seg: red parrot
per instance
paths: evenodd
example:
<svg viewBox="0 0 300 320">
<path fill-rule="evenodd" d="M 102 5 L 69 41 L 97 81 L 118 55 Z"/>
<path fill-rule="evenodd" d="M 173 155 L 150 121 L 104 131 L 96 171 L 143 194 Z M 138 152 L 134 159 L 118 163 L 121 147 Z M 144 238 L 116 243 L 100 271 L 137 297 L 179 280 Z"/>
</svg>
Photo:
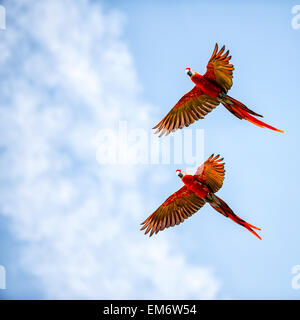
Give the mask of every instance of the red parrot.
<svg viewBox="0 0 300 320">
<path fill-rule="evenodd" d="M 178 169 L 176 172 L 184 184 L 184 186 L 167 198 L 165 202 L 141 224 L 144 226 L 140 229 L 142 230 L 146 229 L 145 234 L 147 234 L 150 230 L 150 236 L 171 226 L 174 226 L 179 224 L 199 210 L 207 202 L 217 211 L 247 229 L 260 239 L 262 238 L 252 229 L 260 230 L 260 229 L 239 218 L 223 200 L 214 194 L 222 187 L 225 172 L 223 159 L 218 156 L 211 155 L 196 171 L 195 175 L 190 175 Z"/>
<path fill-rule="evenodd" d="M 201 75 L 189 68 L 185 69 L 187 74 L 195 84 L 194 88 L 183 96 L 170 111 L 153 129 L 157 129 L 155 133 L 160 133 L 159 138 L 163 135 L 188 126 L 197 120 L 202 119 L 211 111 L 221 103 L 228 110 L 233 114 L 240 119 L 245 119 L 260 127 L 263 127 L 280 132 L 285 132 L 268 125 L 253 116 L 262 117 L 262 115 L 256 113 L 237 100 L 226 94 L 231 87 L 233 75 L 234 66 L 229 63 L 231 56 L 228 56 L 229 50 L 224 53 L 225 47 L 224 45 L 219 52 L 217 43 L 212 55 L 207 65 L 207 69 L 205 74 Z"/>
</svg>

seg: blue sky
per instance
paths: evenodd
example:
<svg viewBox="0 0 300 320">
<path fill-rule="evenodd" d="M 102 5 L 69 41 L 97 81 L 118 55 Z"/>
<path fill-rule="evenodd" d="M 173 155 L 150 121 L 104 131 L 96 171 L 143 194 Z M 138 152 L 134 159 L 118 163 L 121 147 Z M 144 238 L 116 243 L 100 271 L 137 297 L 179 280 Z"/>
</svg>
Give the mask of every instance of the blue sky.
<svg viewBox="0 0 300 320">
<path fill-rule="evenodd" d="M 128 298 L 299 299 L 300 291 L 292 289 L 292 267 L 300 263 L 299 247 L 298 172 L 299 153 L 297 149 L 299 138 L 299 71 L 300 31 L 291 27 L 293 1 L 243 1 L 188 1 L 86 1 L 1 1 L 7 12 L 7 28 L 1 32 L 0 60 L 3 83 L 0 90 L 1 129 L 0 222 L 0 262 L 7 270 L 7 290 L 0 290 L 1 298 Z M 231 50 L 235 82 L 229 94 L 264 116 L 266 122 L 287 132 L 282 134 L 260 128 L 235 118 L 221 106 L 191 128 L 205 130 L 204 158 L 216 152 L 225 157 L 226 175 L 223 187 L 218 193 L 240 217 L 261 228 L 262 242 L 245 230 L 206 206 L 183 224 L 149 239 L 139 232 L 139 223 L 153 211 L 170 194 L 179 188 L 181 183 L 174 173 L 178 165 L 101 166 L 97 162 L 92 142 L 98 130 L 115 126 L 119 120 L 127 120 L 132 128 L 151 128 L 193 85 L 183 71 L 187 66 L 203 73 L 216 41 Z"/>
</svg>

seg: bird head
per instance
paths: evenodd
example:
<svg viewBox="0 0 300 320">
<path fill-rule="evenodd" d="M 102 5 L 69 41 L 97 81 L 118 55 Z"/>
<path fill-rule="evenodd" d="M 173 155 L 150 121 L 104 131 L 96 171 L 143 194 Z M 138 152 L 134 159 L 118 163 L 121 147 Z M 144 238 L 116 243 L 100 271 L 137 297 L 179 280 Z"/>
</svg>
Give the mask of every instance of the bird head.
<svg viewBox="0 0 300 320">
<path fill-rule="evenodd" d="M 176 169 L 176 173 L 181 179 L 187 174 L 179 169 L 177 171 Z"/>
<path fill-rule="evenodd" d="M 191 77 L 195 75 L 195 71 L 194 70 L 190 68 L 186 68 L 185 71 L 189 77 Z"/>
</svg>

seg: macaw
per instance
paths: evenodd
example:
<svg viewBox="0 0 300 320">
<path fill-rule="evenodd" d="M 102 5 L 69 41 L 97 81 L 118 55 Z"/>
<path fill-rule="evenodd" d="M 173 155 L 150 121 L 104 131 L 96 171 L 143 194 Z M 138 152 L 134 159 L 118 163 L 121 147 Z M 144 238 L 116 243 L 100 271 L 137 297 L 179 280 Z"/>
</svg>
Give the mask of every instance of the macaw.
<svg viewBox="0 0 300 320">
<path fill-rule="evenodd" d="M 184 69 L 195 85 L 193 89 L 184 95 L 169 112 L 153 129 L 157 129 L 155 133 L 160 133 L 159 138 L 163 135 L 188 126 L 195 121 L 203 118 L 221 103 L 228 110 L 233 114 L 240 119 L 245 119 L 260 127 L 268 128 L 280 132 L 284 131 L 274 128 L 253 116 L 262 117 L 262 115 L 256 113 L 237 100 L 226 94 L 231 87 L 233 75 L 234 66 L 229 63 L 231 56 L 228 56 L 229 50 L 224 53 L 225 47 L 224 45 L 219 52 L 217 43 L 212 55 L 207 65 L 207 69 L 204 75 L 199 74 L 190 68 Z"/>
<path fill-rule="evenodd" d="M 146 229 L 145 234 L 147 234 L 150 230 L 150 236 L 171 226 L 172 227 L 181 223 L 196 212 L 207 203 L 208 203 L 217 211 L 247 229 L 260 239 L 262 238 L 252 229 L 260 230 L 260 229 L 248 223 L 236 215 L 232 210 L 222 199 L 214 194 L 222 187 L 225 173 L 223 158 L 218 155 L 217 156 L 211 155 L 202 165 L 198 167 L 194 175 L 190 175 L 180 170 L 176 170 L 177 175 L 179 176 L 184 184 L 184 186 L 167 198 L 163 204 L 146 219 L 141 225 L 143 225 L 142 230 Z"/>
</svg>

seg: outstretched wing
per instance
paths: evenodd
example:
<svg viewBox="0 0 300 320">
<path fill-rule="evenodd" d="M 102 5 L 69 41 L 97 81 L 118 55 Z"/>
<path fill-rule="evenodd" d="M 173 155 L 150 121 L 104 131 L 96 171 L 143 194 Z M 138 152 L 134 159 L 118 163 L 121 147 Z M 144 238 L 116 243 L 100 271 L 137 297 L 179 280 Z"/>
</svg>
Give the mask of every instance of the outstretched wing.
<svg viewBox="0 0 300 320">
<path fill-rule="evenodd" d="M 218 51 L 218 46 L 216 43 L 214 51 L 207 65 L 207 70 L 204 76 L 211 81 L 215 82 L 223 89 L 226 94 L 232 85 L 233 72 L 234 68 L 233 64 L 229 64 L 229 60 L 231 59 L 231 56 L 228 56 L 229 50 L 224 54 L 225 46 L 222 47 L 220 51 Z"/>
<path fill-rule="evenodd" d="M 171 226 L 177 225 L 179 224 L 196 212 L 205 204 L 205 200 L 204 200 L 199 197 L 185 186 L 183 187 L 166 199 L 166 201 L 153 213 L 142 223 L 143 227 L 140 229 L 143 230 L 146 228 L 145 235 L 150 231 L 150 236 L 152 236 L 154 232 L 157 233 Z"/>
<path fill-rule="evenodd" d="M 195 121 L 204 118 L 206 114 L 213 110 L 219 103 L 218 99 L 209 96 L 203 93 L 203 92 L 199 87 L 195 86 L 192 90 L 185 94 L 170 111 L 153 129 L 157 129 L 155 133 L 161 132 L 159 136 L 160 137 L 165 134 L 167 135 L 171 132 L 184 127 L 185 126 L 187 127 Z"/>
<path fill-rule="evenodd" d="M 219 155 L 216 156 L 212 155 L 200 166 L 199 166 L 195 174 L 195 178 L 209 186 L 212 191 L 214 193 L 218 191 L 222 186 L 224 178 L 225 172 L 223 158 L 219 158 Z"/>
</svg>

